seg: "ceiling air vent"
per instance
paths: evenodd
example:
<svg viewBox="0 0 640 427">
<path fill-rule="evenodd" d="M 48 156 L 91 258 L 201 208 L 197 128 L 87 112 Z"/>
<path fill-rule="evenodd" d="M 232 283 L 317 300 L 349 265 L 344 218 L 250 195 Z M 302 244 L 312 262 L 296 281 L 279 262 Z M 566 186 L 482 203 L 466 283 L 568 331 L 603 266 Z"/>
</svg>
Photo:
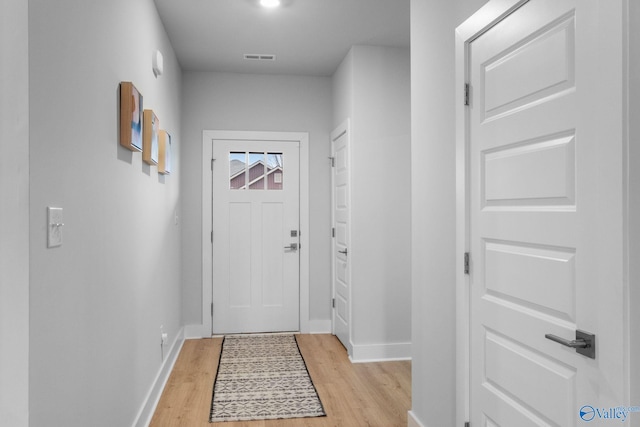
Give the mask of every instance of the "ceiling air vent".
<svg viewBox="0 0 640 427">
<path fill-rule="evenodd" d="M 247 60 L 271 61 L 275 61 L 276 60 L 276 56 L 272 54 L 244 54 L 244 59 Z"/>
</svg>

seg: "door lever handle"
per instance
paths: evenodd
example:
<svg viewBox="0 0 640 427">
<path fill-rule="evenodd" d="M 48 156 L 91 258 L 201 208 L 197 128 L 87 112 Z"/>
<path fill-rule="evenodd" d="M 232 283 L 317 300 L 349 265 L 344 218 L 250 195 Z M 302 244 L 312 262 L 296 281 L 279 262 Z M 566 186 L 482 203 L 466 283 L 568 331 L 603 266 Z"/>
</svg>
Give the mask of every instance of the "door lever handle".
<svg viewBox="0 0 640 427">
<path fill-rule="evenodd" d="M 577 352 L 595 360 L 595 335 L 585 331 L 577 330 L 576 333 L 576 337 L 574 340 L 570 340 L 551 334 L 545 334 L 545 338 L 546 338 L 567 347 L 574 348 Z"/>
<path fill-rule="evenodd" d="M 346 247 L 344 251 L 338 251 L 338 253 L 344 254 L 346 256 L 348 255 L 348 251 Z"/>
<path fill-rule="evenodd" d="M 285 250 L 296 251 L 298 248 L 298 244 L 296 243 L 292 243 L 288 246 L 285 246 L 284 248 Z"/>
<path fill-rule="evenodd" d="M 546 334 L 545 337 L 546 338 L 561 344 L 568 347 L 575 348 L 584 348 L 590 345 L 582 339 L 578 340 L 568 340 L 558 336 L 551 334 Z"/>
</svg>

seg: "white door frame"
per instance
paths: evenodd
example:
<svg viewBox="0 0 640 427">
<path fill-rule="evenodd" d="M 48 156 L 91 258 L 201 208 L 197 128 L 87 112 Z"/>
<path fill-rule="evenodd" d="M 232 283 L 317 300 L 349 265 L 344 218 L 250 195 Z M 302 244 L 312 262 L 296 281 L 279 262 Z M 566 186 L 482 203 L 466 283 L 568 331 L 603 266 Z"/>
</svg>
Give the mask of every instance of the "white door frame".
<svg viewBox="0 0 640 427">
<path fill-rule="evenodd" d="M 469 71 L 467 61 L 469 44 L 513 11 L 530 0 L 492 0 L 456 29 L 456 89 L 455 94 L 456 116 L 456 181 L 457 195 L 456 218 L 456 301 L 456 360 L 456 425 L 462 425 L 469 420 L 470 408 L 470 301 L 469 276 L 464 273 L 464 253 L 469 252 L 470 245 L 469 208 L 470 204 L 469 197 L 470 192 L 468 170 L 469 165 L 468 112 L 463 102 L 465 98 L 465 85 L 469 80 Z M 624 336 L 630 339 L 630 308 L 628 303 L 619 308 L 624 311 L 625 326 Z M 621 184 L 623 188 L 623 203 L 628 206 L 629 195 L 628 191 L 629 185 L 628 174 L 624 174 Z M 628 135 L 622 135 L 625 118 L 621 117 L 619 123 L 624 149 L 628 152 Z M 625 367 L 626 374 L 630 373 L 630 353 L 628 344 L 624 350 Z M 627 375 L 626 390 L 638 380 Z M 629 295 L 629 283 L 627 278 L 623 285 L 625 295 Z M 595 48 L 601 52 L 606 52 L 606 42 Z M 609 60 L 619 60 L 614 53 L 604 55 Z M 623 235 L 628 235 L 629 227 L 625 221 Z M 628 257 L 628 244 L 624 244 L 624 256 Z M 611 10 L 620 9 L 620 4 L 612 5 Z M 628 83 L 624 81 L 623 86 L 628 90 Z M 619 402 L 624 403 L 638 405 L 634 402 Z M 610 18 L 606 23 L 613 25 Z M 624 73 L 620 67 L 620 77 Z M 624 109 L 623 116 L 629 112 Z M 626 108 L 617 105 L 612 107 Z"/>
<path fill-rule="evenodd" d="M 300 332 L 309 333 L 309 137 L 307 132 L 238 131 L 216 130 L 203 130 L 202 157 L 202 222 L 201 226 L 202 244 L 202 337 L 209 337 L 212 333 L 212 322 L 211 311 L 213 276 L 213 249 L 211 240 L 213 203 L 212 196 L 212 141 L 221 139 L 228 140 L 240 140 L 285 141 L 300 142 L 300 254 L 300 303 L 299 318 Z"/>
</svg>

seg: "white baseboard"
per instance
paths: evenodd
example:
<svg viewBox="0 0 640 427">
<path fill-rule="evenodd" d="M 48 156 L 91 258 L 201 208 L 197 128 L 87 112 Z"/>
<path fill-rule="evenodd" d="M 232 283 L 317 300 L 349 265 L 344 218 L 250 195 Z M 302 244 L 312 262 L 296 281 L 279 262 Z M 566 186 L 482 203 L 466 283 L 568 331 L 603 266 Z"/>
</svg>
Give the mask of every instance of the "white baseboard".
<svg viewBox="0 0 640 427">
<path fill-rule="evenodd" d="M 412 410 L 408 411 L 408 427 L 425 427 L 416 417 Z"/>
<path fill-rule="evenodd" d="M 332 334 L 332 324 L 331 320 L 322 320 L 314 319 L 309 321 L 309 334 Z"/>
<path fill-rule="evenodd" d="M 380 344 L 364 345 L 352 344 L 352 353 L 350 357 L 352 363 L 360 363 L 386 361 L 407 360 L 411 360 L 411 343 L 393 343 L 389 344 Z"/>
<path fill-rule="evenodd" d="M 211 336 L 209 332 L 208 334 L 204 329 L 204 325 L 198 324 L 194 324 L 190 325 L 186 325 L 184 328 L 184 339 L 198 339 Z"/>
<path fill-rule="evenodd" d="M 161 396 L 184 342 L 184 327 L 178 333 L 162 364 L 158 373 L 152 384 L 133 424 L 133 427 L 146 427 L 149 425 Z"/>
</svg>

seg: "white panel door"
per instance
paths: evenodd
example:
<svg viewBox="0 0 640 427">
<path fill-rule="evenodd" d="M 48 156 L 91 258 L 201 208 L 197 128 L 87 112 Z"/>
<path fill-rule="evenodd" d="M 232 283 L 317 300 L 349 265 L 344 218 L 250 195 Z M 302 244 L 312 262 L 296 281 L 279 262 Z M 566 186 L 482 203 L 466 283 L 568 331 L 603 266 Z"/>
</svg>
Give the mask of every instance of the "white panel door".
<svg viewBox="0 0 640 427">
<path fill-rule="evenodd" d="M 299 331 L 299 143 L 271 141 L 235 141 L 213 140 L 213 279 L 213 333 L 235 333 Z"/>
<path fill-rule="evenodd" d="M 350 199 L 349 188 L 349 130 L 348 121 L 332 132 L 333 174 L 332 180 L 333 184 L 332 193 L 334 235 L 332 252 L 333 256 L 333 292 L 334 298 L 333 323 L 334 333 L 351 355 L 350 332 L 351 298 L 349 260 L 349 204 Z"/>
<path fill-rule="evenodd" d="M 616 187 L 616 164 L 604 161 L 607 141 L 599 139 L 593 127 L 597 87 L 592 75 L 598 64 L 590 45 L 595 30 L 590 24 L 598 14 L 596 2 L 580 0 L 530 0 L 469 44 L 468 65 L 471 90 L 469 151 L 471 277 L 470 409 L 472 426 L 575 426 L 587 421 L 604 422 L 609 409 L 624 405 L 623 333 L 622 240 L 601 230 L 622 230 L 622 219 L 601 208 L 603 202 L 622 206 L 620 192 L 606 190 Z M 578 353 L 574 350 L 544 337 L 549 334 L 573 341 L 579 329 L 596 334 L 595 360 Z"/>
</svg>

